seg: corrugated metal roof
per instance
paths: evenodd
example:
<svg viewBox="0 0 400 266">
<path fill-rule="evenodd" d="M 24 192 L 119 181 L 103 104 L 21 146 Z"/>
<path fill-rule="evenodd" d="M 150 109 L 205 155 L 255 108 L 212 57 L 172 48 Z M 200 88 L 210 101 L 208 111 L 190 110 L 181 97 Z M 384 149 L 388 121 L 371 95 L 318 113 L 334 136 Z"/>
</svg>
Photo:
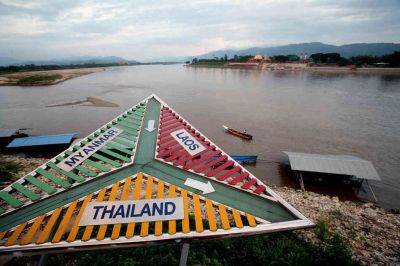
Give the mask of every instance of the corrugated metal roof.
<svg viewBox="0 0 400 266">
<path fill-rule="evenodd" d="M 285 152 L 289 157 L 292 170 L 315 172 L 348 175 L 356 176 L 358 178 L 376 180 L 381 180 L 376 170 L 370 161 L 365 160 L 354 156 L 346 155 L 337 155 L 315 154 L 305 153 L 289 152 Z"/>
<path fill-rule="evenodd" d="M 9 137 L 17 133 L 19 129 L 0 129 L 0 138 L 5 137 Z"/>
<path fill-rule="evenodd" d="M 35 136 L 19 138 L 14 139 L 12 142 L 7 145 L 7 148 L 24 147 L 34 146 L 49 145 L 62 144 L 66 144 L 70 143 L 75 134 L 76 133 L 67 133 L 65 134 L 51 135 Z"/>
</svg>

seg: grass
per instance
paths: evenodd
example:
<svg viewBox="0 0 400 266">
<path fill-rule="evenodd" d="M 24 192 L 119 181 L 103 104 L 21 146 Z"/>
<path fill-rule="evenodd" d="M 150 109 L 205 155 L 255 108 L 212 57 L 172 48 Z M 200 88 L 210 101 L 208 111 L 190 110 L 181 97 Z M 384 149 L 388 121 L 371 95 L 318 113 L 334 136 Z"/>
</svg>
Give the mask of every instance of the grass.
<svg viewBox="0 0 400 266">
<path fill-rule="evenodd" d="M 27 84 L 40 82 L 49 81 L 53 81 L 59 79 L 61 79 L 63 76 L 60 74 L 54 74 L 50 75 L 37 75 L 22 77 L 18 78 L 17 83 L 20 84 Z"/>
<path fill-rule="evenodd" d="M 5 157 L 0 156 L 0 181 L 4 182 L 5 181 L 10 181 L 16 178 L 16 174 L 23 169 L 23 166 L 19 164 L 12 162 L 7 161 L 3 158 Z"/>
<path fill-rule="evenodd" d="M 311 244 L 292 232 L 274 233 L 262 236 L 237 237 L 235 238 L 203 241 L 191 241 L 188 259 L 188 265 L 305 265 L 360 265 L 357 261 L 353 260 L 349 246 L 337 233 L 329 234 L 325 240 L 318 244 Z M 181 244 L 162 244 L 161 245 L 147 246 L 110 250 L 71 253 L 65 254 L 64 253 L 49 255 L 47 263 L 49 265 L 138 265 L 179 265 Z M 38 256 L 15 258 L 9 265 L 27 265 L 39 260 Z"/>
</svg>

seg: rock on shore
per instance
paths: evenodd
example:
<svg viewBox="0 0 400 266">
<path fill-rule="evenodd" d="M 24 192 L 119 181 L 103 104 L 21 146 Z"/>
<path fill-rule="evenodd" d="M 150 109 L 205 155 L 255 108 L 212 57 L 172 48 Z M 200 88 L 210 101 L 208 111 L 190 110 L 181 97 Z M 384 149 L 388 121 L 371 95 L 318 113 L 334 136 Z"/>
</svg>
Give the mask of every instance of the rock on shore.
<svg viewBox="0 0 400 266">
<path fill-rule="evenodd" d="M 311 192 L 296 190 L 292 188 L 272 186 L 272 189 L 301 212 L 304 215 L 315 223 L 321 220 L 326 221 L 329 226 L 329 230 L 338 232 L 342 236 L 347 239 L 351 246 L 355 257 L 360 260 L 363 264 L 374 265 L 400 265 L 400 213 L 388 211 L 378 207 L 370 203 L 362 203 L 346 201 L 341 201 L 336 197 L 331 197 Z M 24 166 L 24 170 L 17 174 L 21 177 L 30 172 L 48 160 L 41 158 L 22 158 L 11 156 L 3 156 L 8 161 L 15 162 Z M 312 229 L 310 230 L 300 230 L 299 234 L 307 240 L 313 242 L 320 241 Z"/>
<path fill-rule="evenodd" d="M 311 192 L 303 191 L 285 187 L 273 187 L 274 191 L 299 210 L 303 214 L 315 223 L 322 220 L 327 222 L 331 231 L 335 231 L 347 239 L 351 246 L 355 256 L 364 264 L 373 265 L 394 265 L 400 264 L 400 213 L 390 212 L 378 207 L 371 203 L 362 203 L 346 201 L 341 201 L 336 197 L 331 197 Z M 312 241 L 318 241 L 316 234 L 311 230 L 303 230 L 299 233 L 306 239 Z"/>
</svg>

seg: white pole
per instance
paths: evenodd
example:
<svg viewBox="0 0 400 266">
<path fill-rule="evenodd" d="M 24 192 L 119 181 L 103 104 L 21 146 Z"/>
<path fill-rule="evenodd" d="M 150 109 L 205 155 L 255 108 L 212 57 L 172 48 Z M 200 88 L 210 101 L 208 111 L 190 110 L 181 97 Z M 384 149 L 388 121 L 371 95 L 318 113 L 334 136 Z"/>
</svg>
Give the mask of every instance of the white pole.
<svg viewBox="0 0 400 266">
<path fill-rule="evenodd" d="M 186 266 L 187 264 L 187 259 L 190 245 L 188 244 L 190 243 L 183 243 L 181 251 L 181 254 L 179 266 Z"/>
</svg>

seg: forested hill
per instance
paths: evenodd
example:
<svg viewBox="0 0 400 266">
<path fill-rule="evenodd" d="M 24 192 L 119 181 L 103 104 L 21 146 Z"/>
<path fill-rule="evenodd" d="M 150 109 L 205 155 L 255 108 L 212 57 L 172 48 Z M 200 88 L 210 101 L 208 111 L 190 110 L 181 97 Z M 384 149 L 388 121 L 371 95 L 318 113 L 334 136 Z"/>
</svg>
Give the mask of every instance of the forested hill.
<svg viewBox="0 0 400 266">
<path fill-rule="evenodd" d="M 17 66 L 30 65 L 32 64 L 37 66 L 52 65 L 60 66 L 71 65 L 88 65 L 92 64 L 96 65 L 125 64 L 136 64 L 140 62 L 133 60 L 127 60 L 123 58 L 115 56 L 101 56 L 97 57 L 87 56 L 77 56 L 57 59 L 49 60 L 19 60 L 14 58 L 8 57 L 0 57 L 0 66 L 11 66 L 9 65 Z"/>
<path fill-rule="evenodd" d="M 331 45 L 318 42 L 312 42 L 310 43 L 292 44 L 280 46 L 268 47 L 256 47 L 239 50 L 231 50 L 233 49 L 213 51 L 196 57 L 200 59 L 219 57 L 217 58 L 224 57 L 225 53 L 230 59 L 235 55 L 254 55 L 258 53 L 265 54 L 269 56 L 278 55 L 296 54 L 307 53 L 308 55 L 318 53 L 338 53 L 344 57 L 348 57 L 361 55 L 380 56 L 392 53 L 395 51 L 400 51 L 400 43 L 357 43 L 337 46 L 335 45 Z"/>
</svg>

